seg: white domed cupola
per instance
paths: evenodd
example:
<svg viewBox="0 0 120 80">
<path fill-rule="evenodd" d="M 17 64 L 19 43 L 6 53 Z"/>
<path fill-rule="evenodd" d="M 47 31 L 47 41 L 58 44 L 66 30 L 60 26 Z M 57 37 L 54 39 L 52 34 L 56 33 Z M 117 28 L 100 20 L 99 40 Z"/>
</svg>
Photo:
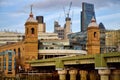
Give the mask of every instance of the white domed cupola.
<svg viewBox="0 0 120 80">
<path fill-rule="evenodd" d="M 28 22 L 32 22 L 37 23 L 39 22 L 35 19 L 34 18 L 32 11 L 32 5 L 31 7 L 31 11 L 29 15 L 29 17 L 26 22 L 27 23 Z"/>
<path fill-rule="evenodd" d="M 89 23 L 88 27 L 98 27 L 98 23 L 97 25 L 95 18 L 93 17 L 92 16 L 91 23 Z"/>
</svg>

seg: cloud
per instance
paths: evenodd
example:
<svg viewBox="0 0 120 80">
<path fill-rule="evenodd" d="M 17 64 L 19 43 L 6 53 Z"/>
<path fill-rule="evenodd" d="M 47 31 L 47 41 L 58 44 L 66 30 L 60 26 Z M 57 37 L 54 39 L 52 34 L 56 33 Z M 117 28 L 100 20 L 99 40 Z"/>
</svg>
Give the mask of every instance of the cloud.
<svg viewBox="0 0 120 80">
<path fill-rule="evenodd" d="M 116 14 L 104 15 L 99 17 L 98 15 L 97 20 L 99 22 L 103 22 L 103 23 L 107 29 L 120 29 L 119 24 L 120 26 L 120 19 L 119 21 L 120 17 L 120 13 L 114 13 Z"/>
<path fill-rule="evenodd" d="M 5 10 L 7 5 L 8 6 L 10 6 L 9 9 L 8 8 L 8 7 L 6 8 L 10 11 L 6 13 L 5 11 L 0 13 L 1 15 L 5 16 L 5 15 L 9 14 L 10 18 L 12 17 L 11 22 L 13 18 L 15 20 L 16 20 L 17 24 L 18 22 L 17 23 L 18 18 L 19 20 L 23 20 L 25 21 L 27 17 L 28 18 L 30 10 L 30 5 L 33 4 L 33 13 L 38 15 L 42 14 L 45 18 L 46 23 L 48 26 L 46 27 L 51 27 L 50 30 L 54 25 L 53 21 L 59 18 L 59 16 L 61 16 L 60 19 L 62 19 L 62 25 L 64 22 L 64 14 L 63 7 L 67 8 L 66 9 L 67 12 L 68 10 L 68 8 L 71 1 L 72 1 L 71 14 L 73 9 L 74 10 L 73 23 L 73 27 L 75 26 L 79 27 L 80 23 L 80 14 L 82 3 L 82 2 L 86 2 L 94 4 L 96 10 L 95 11 L 99 10 L 100 16 L 96 16 L 98 22 L 99 21 L 105 23 L 105 26 L 106 24 L 108 28 L 111 25 L 119 24 L 118 23 L 119 20 L 116 19 L 118 19 L 120 15 L 117 14 L 119 13 L 120 1 L 120 0 L 28 0 L 30 1 L 24 0 L 26 1 L 19 0 L 15 1 L 17 0 L 0 0 L 0 8 L 5 6 L 5 8 L 2 9 Z M 104 12 L 105 8 L 104 10 L 105 7 L 107 11 L 108 9 L 112 11 L 112 13 L 106 14 Z M 99 9 L 102 9 L 103 12 L 102 16 Z M 118 13 L 114 15 L 115 12 L 118 12 Z M 115 21 L 110 21 L 109 23 L 109 20 L 113 20 Z M 6 22 L 6 19 L 3 20 Z M 3 25 L 2 23 L 1 21 L 1 25 Z M 13 24 L 11 27 L 14 26 Z M 113 15 L 114 16 L 114 20 L 113 17 Z M 24 23 L 24 22 L 22 23 L 23 25 Z M 12 24 L 14 23 L 9 23 Z M 6 17 L 2 17 L 4 18 Z M 16 10 L 13 10 L 14 9 Z M 2 22 L 2 19 L 1 20 Z M 47 24 L 48 23 L 50 24 Z M 76 30 L 76 27 L 75 28 Z"/>
<path fill-rule="evenodd" d="M 11 2 L 7 2 L 7 0 L 0 0 L 0 6 L 6 6 L 13 5 L 13 3 Z"/>
<path fill-rule="evenodd" d="M 120 2 L 120 0 L 43 0 L 43 1 L 34 2 L 33 4 L 35 7 L 35 8 L 46 11 L 51 10 L 59 10 L 59 9 L 64 7 L 62 6 L 69 6 L 70 2 L 72 1 L 73 5 L 72 3 L 72 7 L 81 7 L 82 3 L 81 5 L 82 2 L 86 2 L 95 4 L 95 7 L 98 8 L 109 7 L 114 6 L 120 6 L 119 4 Z"/>
<path fill-rule="evenodd" d="M 0 0 L 0 7 L 2 7 L 6 6 L 4 7 L 9 6 L 13 6 L 21 2 L 20 0 L 16 0 L 18 1 L 14 0 L 10 1 L 12 0 Z"/>
<path fill-rule="evenodd" d="M 9 16 L 14 17 L 20 17 L 28 15 L 28 13 L 24 10 L 18 10 L 20 11 L 11 12 L 13 13 L 9 14 Z"/>
<path fill-rule="evenodd" d="M 114 19 L 120 18 L 120 13 L 114 13 L 116 14 L 104 15 L 96 18 L 100 20 L 108 21 L 109 18 L 109 21 L 112 20 L 110 21 L 114 21 Z"/>
<path fill-rule="evenodd" d="M 9 25 L 11 24 L 7 25 L 4 25 L 0 26 L 0 30 L 1 30 L 4 31 L 2 30 L 11 31 L 18 31 L 24 33 L 24 30 L 25 28 L 23 23 L 18 23 L 20 24 L 13 24 Z"/>
</svg>

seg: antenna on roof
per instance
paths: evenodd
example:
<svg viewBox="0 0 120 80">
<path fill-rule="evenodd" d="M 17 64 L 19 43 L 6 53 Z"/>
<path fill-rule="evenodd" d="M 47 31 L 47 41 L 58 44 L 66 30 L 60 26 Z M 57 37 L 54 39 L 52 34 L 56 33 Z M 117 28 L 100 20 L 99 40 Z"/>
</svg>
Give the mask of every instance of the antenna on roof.
<svg viewBox="0 0 120 80">
<path fill-rule="evenodd" d="M 63 12 L 64 10 L 65 17 L 69 17 L 70 16 L 70 12 L 72 4 L 72 2 L 70 2 L 68 10 L 68 11 L 69 12 L 65 11 L 65 7 L 63 7 Z"/>
<path fill-rule="evenodd" d="M 72 4 L 72 2 L 70 2 L 69 9 L 68 10 L 67 17 L 69 17 Z"/>
<path fill-rule="evenodd" d="M 63 9 L 65 17 L 66 18 L 65 6 L 64 8 L 63 6 Z"/>
</svg>

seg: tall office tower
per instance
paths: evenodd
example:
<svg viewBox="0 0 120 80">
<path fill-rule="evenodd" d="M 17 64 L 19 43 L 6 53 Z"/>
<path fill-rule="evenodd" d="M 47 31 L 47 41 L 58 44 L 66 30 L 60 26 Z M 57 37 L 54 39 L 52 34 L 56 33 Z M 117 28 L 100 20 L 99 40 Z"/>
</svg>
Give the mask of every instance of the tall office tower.
<svg viewBox="0 0 120 80">
<path fill-rule="evenodd" d="M 94 16 L 95 20 L 97 18 L 95 18 L 94 5 L 89 3 L 83 2 L 82 5 L 81 18 L 81 32 L 83 32 L 87 31 L 88 24 L 89 24 L 93 16 Z"/>
<path fill-rule="evenodd" d="M 45 33 L 46 31 L 46 24 L 44 22 L 44 17 L 42 16 L 36 16 L 36 20 L 38 21 L 38 34 L 41 33 Z"/>
</svg>

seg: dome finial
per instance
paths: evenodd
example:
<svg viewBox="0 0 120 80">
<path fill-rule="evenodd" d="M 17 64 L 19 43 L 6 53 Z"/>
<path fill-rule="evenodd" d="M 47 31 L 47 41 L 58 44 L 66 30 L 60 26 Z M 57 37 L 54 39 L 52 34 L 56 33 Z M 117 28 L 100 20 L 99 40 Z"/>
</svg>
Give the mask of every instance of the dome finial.
<svg viewBox="0 0 120 80">
<path fill-rule="evenodd" d="M 89 23 L 88 27 L 98 27 L 98 26 L 94 17 L 95 16 L 93 16 L 90 23 Z"/>
<path fill-rule="evenodd" d="M 31 8 L 30 17 L 33 17 L 32 10 L 33 5 L 31 5 Z"/>
<path fill-rule="evenodd" d="M 96 21 L 94 17 L 94 15 L 91 20 L 91 22 L 96 22 Z"/>
<path fill-rule="evenodd" d="M 31 5 L 30 10 L 29 18 L 28 18 L 26 22 L 36 22 L 34 23 L 39 22 L 35 19 L 34 19 L 32 12 L 32 9 L 33 5 Z"/>
</svg>

